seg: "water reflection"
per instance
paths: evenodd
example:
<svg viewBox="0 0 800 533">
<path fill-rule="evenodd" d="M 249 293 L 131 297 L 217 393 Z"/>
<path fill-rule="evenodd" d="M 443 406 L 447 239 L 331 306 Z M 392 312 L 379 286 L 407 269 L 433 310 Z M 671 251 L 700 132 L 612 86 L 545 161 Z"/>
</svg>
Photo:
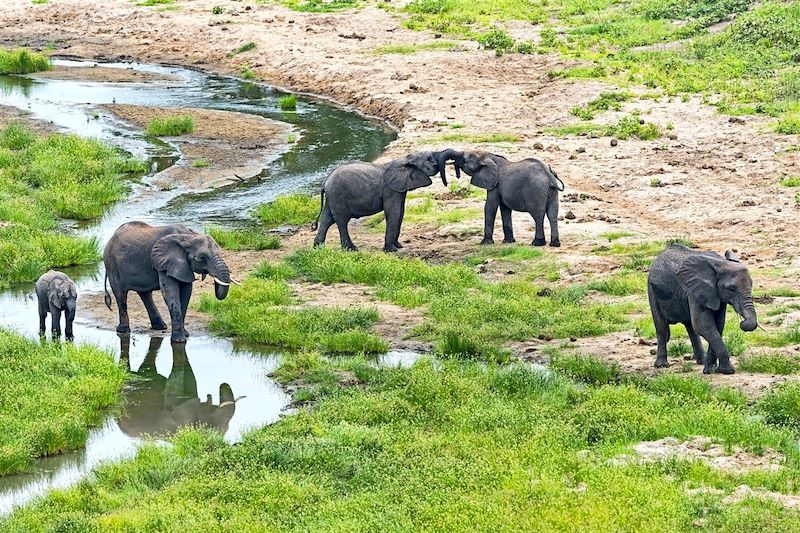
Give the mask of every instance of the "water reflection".
<svg viewBox="0 0 800 533">
<path fill-rule="evenodd" d="M 144 360 L 134 373 L 139 378 L 125 391 L 125 410 L 117 421 L 123 432 L 132 437 L 168 437 L 182 427 L 203 425 L 226 433 L 236 410 L 236 403 L 231 386 L 226 382 L 220 383 L 218 391 L 219 404 L 215 404 L 211 394 L 207 394 L 204 401 L 200 401 L 196 377 L 186 353 L 186 344 L 173 344 L 171 369 L 166 377 L 158 373 L 156 360 L 164 338 L 151 336 Z M 130 373 L 130 335 L 120 335 L 120 361 Z"/>
</svg>

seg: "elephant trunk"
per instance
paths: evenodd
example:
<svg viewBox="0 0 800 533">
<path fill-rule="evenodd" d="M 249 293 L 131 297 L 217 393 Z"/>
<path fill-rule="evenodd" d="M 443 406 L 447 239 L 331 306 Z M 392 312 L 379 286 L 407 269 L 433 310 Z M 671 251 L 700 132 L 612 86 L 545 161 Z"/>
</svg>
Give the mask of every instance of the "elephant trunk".
<svg viewBox="0 0 800 533">
<path fill-rule="evenodd" d="M 447 149 L 442 151 L 436 152 L 437 163 L 440 175 L 443 185 L 447 186 L 446 173 L 446 163 L 450 160 L 456 160 L 463 153 L 457 152 L 453 149 Z M 457 162 L 455 166 L 457 179 L 460 179 L 460 169 Z"/>
<path fill-rule="evenodd" d="M 217 258 L 214 262 L 211 271 L 208 273 L 214 278 L 215 296 L 218 300 L 223 300 L 227 297 L 232 281 L 228 267 L 221 258 Z"/>
<path fill-rule="evenodd" d="M 748 332 L 753 331 L 758 327 L 757 317 L 752 296 L 748 294 L 741 298 L 738 311 L 744 319 L 740 323 L 740 328 L 744 331 Z"/>
</svg>

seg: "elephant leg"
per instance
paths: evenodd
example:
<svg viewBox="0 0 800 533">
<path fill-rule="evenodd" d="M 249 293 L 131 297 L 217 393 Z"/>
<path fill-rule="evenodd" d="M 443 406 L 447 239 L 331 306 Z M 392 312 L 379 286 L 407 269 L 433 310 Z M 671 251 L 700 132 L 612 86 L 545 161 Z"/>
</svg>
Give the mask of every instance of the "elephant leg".
<svg viewBox="0 0 800 533">
<path fill-rule="evenodd" d="M 163 320 L 153 300 L 152 291 L 139 291 L 138 293 L 147 311 L 151 325 L 151 329 L 163 331 L 167 329 L 167 326 Z"/>
<path fill-rule="evenodd" d="M 184 321 L 184 325 L 183 330 L 185 338 L 189 336 L 189 334 L 185 327 L 185 320 L 186 314 L 188 310 L 189 303 L 191 296 L 193 287 L 193 283 L 184 283 L 180 285 L 180 296 L 181 310 Z"/>
<path fill-rule="evenodd" d="M 547 217 L 550 224 L 550 246 L 555 247 L 559 247 L 561 243 L 559 235 L 558 224 L 559 200 L 557 191 L 547 206 Z"/>
<path fill-rule="evenodd" d="M 699 335 L 705 338 L 709 345 L 709 348 L 705 358 L 705 363 L 703 373 L 708 374 L 715 372 L 719 372 L 725 374 L 733 374 L 735 371 L 730 363 L 728 350 L 717 327 L 716 316 L 709 310 L 701 309 L 699 304 L 692 305 L 690 302 L 692 326 Z M 717 360 L 719 360 L 719 364 L 717 367 Z"/>
<path fill-rule="evenodd" d="M 51 322 L 51 327 L 53 338 L 61 337 L 61 309 L 58 308 L 51 304 L 50 306 Z"/>
<path fill-rule="evenodd" d="M 349 234 L 348 228 L 349 218 L 342 221 L 337 220 L 336 224 L 340 234 L 340 240 L 342 248 L 346 250 L 353 251 L 357 251 L 357 247 L 353 243 Z"/>
<path fill-rule="evenodd" d="M 692 345 L 694 357 L 697 364 L 704 364 L 705 356 L 705 350 L 701 340 L 699 336 L 692 326 L 690 322 L 683 324 L 685 326 Z"/>
<path fill-rule="evenodd" d="M 314 240 L 314 247 L 324 244 L 330 226 L 334 224 L 334 218 L 331 212 L 328 204 L 326 204 L 319 223 L 317 234 Z"/>
<path fill-rule="evenodd" d="M 713 352 L 714 363 L 718 363 L 717 372 L 725 374 L 732 374 L 736 372 L 730 360 L 730 354 L 725 345 L 725 350 L 722 352 Z M 715 312 L 714 321 L 715 328 L 721 339 L 722 337 L 726 321 L 727 309 L 727 304 L 722 303 L 719 310 Z"/>
<path fill-rule="evenodd" d="M 493 244 L 493 232 L 498 208 L 500 204 L 499 198 L 499 194 L 496 189 L 487 192 L 487 197 L 484 209 L 485 223 L 484 232 L 484 236 L 480 244 Z"/>
<path fill-rule="evenodd" d="M 501 215 L 504 238 L 503 243 L 512 243 L 516 242 L 513 234 L 512 219 L 512 211 L 509 207 L 500 202 L 499 207 Z"/>
<path fill-rule="evenodd" d="M 160 288 L 170 314 L 172 330 L 171 337 L 172 342 L 179 343 L 186 343 L 183 321 L 184 317 L 182 311 L 180 282 L 162 273 L 159 273 Z"/>
<path fill-rule="evenodd" d="M 398 219 L 397 232 L 393 245 L 398 249 L 403 248 L 403 245 L 399 242 L 399 238 L 400 230 L 404 217 L 405 207 L 405 192 L 403 195 L 403 202 L 401 206 L 401 210 L 399 220 Z"/>
<path fill-rule="evenodd" d="M 534 220 L 535 226 L 535 237 L 532 243 L 533 246 L 544 246 L 546 243 L 544 229 L 544 220 L 545 214 L 542 210 L 542 212 L 532 212 L 530 213 Z"/>
<path fill-rule="evenodd" d="M 129 319 L 127 307 L 127 303 L 128 291 L 121 288 L 116 284 L 112 283 L 112 292 L 113 292 L 117 303 L 119 315 L 119 323 L 116 329 L 117 333 L 130 333 Z"/>
<path fill-rule="evenodd" d="M 396 252 L 397 248 L 394 244 L 399 236 L 400 227 L 404 210 L 405 198 L 406 194 L 402 193 L 398 202 L 394 197 L 384 202 L 384 210 L 386 226 L 385 239 L 383 250 L 386 252 Z"/>
<path fill-rule="evenodd" d="M 39 307 L 39 331 L 40 335 L 45 335 L 46 331 L 46 318 L 50 307 L 45 307 L 40 304 Z"/>
<path fill-rule="evenodd" d="M 660 311 L 657 300 L 652 290 L 648 286 L 648 296 L 657 339 L 657 348 L 656 359 L 654 365 L 657 368 L 664 368 L 669 366 L 667 358 L 667 344 L 670 338 L 670 329 L 667 321 Z"/>
<path fill-rule="evenodd" d="M 71 342 L 74 338 L 73 331 L 73 322 L 74 318 L 70 313 L 65 313 L 65 339 Z"/>
</svg>

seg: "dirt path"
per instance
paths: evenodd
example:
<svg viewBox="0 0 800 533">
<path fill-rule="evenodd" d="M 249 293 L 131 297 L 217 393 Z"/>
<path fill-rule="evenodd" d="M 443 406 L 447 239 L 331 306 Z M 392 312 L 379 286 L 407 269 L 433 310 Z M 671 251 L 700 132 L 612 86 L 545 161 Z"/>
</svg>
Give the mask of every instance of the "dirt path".
<svg viewBox="0 0 800 533">
<path fill-rule="evenodd" d="M 781 177 L 800 175 L 799 139 L 769 133 L 769 119 L 754 116 L 732 121 L 695 97 L 625 102 L 622 113 L 607 112 L 599 119 L 610 122 L 637 110 L 646 121 L 658 124 L 669 135 L 653 141 L 626 140 L 611 148 L 608 138 L 560 138 L 544 134 L 546 128 L 577 122 L 569 110 L 613 88 L 598 82 L 549 79 L 548 72 L 573 64 L 553 55 L 507 55 L 500 57 L 464 42 L 453 51 L 426 51 L 413 54 L 374 55 L 377 48 L 387 44 L 411 45 L 434 42 L 434 35 L 404 29 L 399 18 L 373 7 L 337 14 L 298 13 L 279 6 L 224 0 L 177 1 L 177 11 L 160 11 L 136 6 L 126 0 L 92 0 L 31 6 L 30 0 L 9 0 L 0 14 L 0 45 L 54 45 L 57 53 L 93 59 L 124 59 L 181 64 L 235 75 L 244 69 L 270 83 L 331 98 L 398 126 L 400 135 L 384 156 L 395 156 L 411 149 L 476 146 L 463 140 L 474 134 L 514 133 L 521 142 L 482 145 L 489 150 L 515 157 L 538 157 L 554 167 L 567 184 L 567 194 L 586 193 L 595 199 L 562 203 L 562 215 L 571 210 L 574 217 L 562 223 L 562 249 L 547 251 L 566 263 L 566 281 L 616 268 L 590 252 L 608 231 L 626 231 L 641 241 L 683 236 L 710 250 L 736 249 L 755 272 L 771 272 L 770 276 L 756 276 L 757 285 L 784 286 L 800 290 L 800 242 L 795 235 L 800 213 L 795 190 L 778 185 Z M 405 252 L 436 260 L 463 256 L 476 248 L 475 227 L 480 227 L 480 217 L 470 223 L 437 228 L 404 226 Z M 622 334 L 588 341 L 585 347 L 601 356 L 631 362 L 631 369 L 650 367 L 650 347 Z M 305 229 L 285 240 L 285 252 L 256 254 L 249 259 L 272 258 L 311 241 L 311 231 Z M 353 238 L 368 249 L 380 247 L 381 236 L 356 223 Z M 518 241 L 532 240 L 532 227 L 526 216 L 515 214 Z M 394 321 L 416 319 L 393 314 L 387 306 L 381 328 L 391 336 Z M 296 288 L 311 303 L 320 300 L 311 286 Z M 514 348 L 520 353 L 531 353 L 541 341 L 533 341 Z M 238 47 L 252 41 L 256 48 L 240 54 L 232 54 Z M 210 14 L 216 4 L 225 7 L 224 15 Z M 474 198 L 463 203 L 480 209 L 481 201 Z M 737 374 L 736 380 L 747 386 L 749 376 Z M 400 344 L 403 335 L 394 334 L 389 340 Z M 335 230 L 328 237 L 332 243 L 338 239 Z M 491 270 L 484 275 L 504 276 Z"/>
</svg>

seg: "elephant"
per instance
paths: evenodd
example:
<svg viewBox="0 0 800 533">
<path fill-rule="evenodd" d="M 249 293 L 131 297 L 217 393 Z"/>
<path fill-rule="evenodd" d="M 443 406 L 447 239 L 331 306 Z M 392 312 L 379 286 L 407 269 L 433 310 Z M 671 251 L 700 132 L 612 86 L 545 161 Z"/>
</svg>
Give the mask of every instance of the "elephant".
<svg viewBox="0 0 800 533">
<path fill-rule="evenodd" d="M 214 405 L 210 394 L 204 401 L 199 400 L 196 378 L 186 354 L 185 344 L 172 344 L 172 366 L 168 377 L 164 377 L 156 371 L 156 360 L 163 338 L 156 336 L 150 338 L 148 350 L 144 360 L 135 373 L 138 378 L 124 393 L 126 408 L 118 420 L 121 431 L 132 437 L 168 437 L 184 426 L 202 425 L 217 429 L 224 433 L 236 411 L 236 399 L 228 382 L 219 385 L 219 405 Z M 130 335 L 120 335 L 121 344 L 120 359 L 127 370 L 131 372 L 129 356 Z"/>
<path fill-rule="evenodd" d="M 63 310 L 65 317 L 65 337 L 69 340 L 73 339 L 73 323 L 76 312 L 77 290 L 73 281 L 64 273 L 50 269 L 36 281 L 36 293 L 38 301 L 38 307 L 40 324 L 39 329 L 41 335 L 45 335 L 46 329 L 45 321 L 49 311 L 51 318 L 51 330 L 54 338 L 61 336 L 61 314 Z"/>
<path fill-rule="evenodd" d="M 130 333 L 130 328 L 127 307 L 127 293 L 132 290 L 138 293 L 147 311 L 152 329 L 159 330 L 167 329 L 153 301 L 152 292 L 160 289 L 169 310 L 172 326 L 171 340 L 178 343 L 186 342 L 187 333 L 184 322 L 196 273 L 200 274 L 204 280 L 207 274 L 214 278 L 216 299 L 222 300 L 226 298 L 231 283 L 238 284 L 230 275 L 229 269 L 222 258 L 220 247 L 210 236 L 198 233 L 182 225 L 152 226 L 143 222 L 135 221 L 121 225 L 115 232 L 104 249 L 104 261 L 106 272 L 104 287 L 106 305 L 111 310 L 111 299 L 108 289 L 109 282 L 116 301 L 119 313 L 119 324 L 115 330 L 119 333 Z"/>
<path fill-rule="evenodd" d="M 756 312 L 752 295 L 752 281 L 748 270 L 731 251 L 726 252 L 724 258 L 715 252 L 693 250 L 679 244 L 670 244 L 653 262 L 648 277 L 648 297 L 656 332 L 658 345 L 655 363 L 656 368 L 667 367 L 667 343 L 670 337 L 670 324 L 682 323 L 685 327 L 691 342 L 696 363 L 704 365 L 703 373 L 708 374 L 716 371 L 723 374 L 733 374 L 735 370 L 730 361 L 729 353 L 722 339 L 728 303 L 743 318 L 739 327 L 746 332 L 753 331 L 758 325 Z M 703 337 L 710 344 L 706 354 L 699 337 Z"/>
<path fill-rule="evenodd" d="M 473 150 L 455 153 L 456 176 L 462 170 L 471 177 L 471 184 L 487 190 L 484 212 L 485 219 L 484 234 L 481 244 L 494 244 L 493 234 L 498 206 L 501 214 L 504 237 L 503 243 L 515 243 L 512 225 L 512 211 L 528 212 L 535 221 L 535 237 L 532 243 L 535 247 L 545 245 L 544 218 L 546 214 L 550 224 L 550 246 L 556 247 L 560 246 L 558 227 L 559 192 L 564 190 L 564 184 L 550 167 L 536 159 L 530 158 L 515 162 L 510 161 L 505 157 L 480 150 Z"/>
<path fill-rule="evenodd" d="M 321 188 L 320 211 L 312 226 L 312 230 L 318 230 L 313 246 L 324 244 L 330 226 L 335 223 L 338 227 L 342 248 L 349 250 L 357 250 L 348 233 L 349 220 L 384 211 L 386 220 L 384 251 L 395 252 L 403 246 L 399 243 L 400 228 L 404 214 L 406 196 L 408 191 L 433 184 L 430 177 L 439 173 L 443 184 L 447 185 L 445 170 L 446 161 L 455 153 L 451 149 L 436 152 L 418 151 L 380 165 L 357 161 L 352 161 L 341 164 L 328 175 Z"/>
</svg>

